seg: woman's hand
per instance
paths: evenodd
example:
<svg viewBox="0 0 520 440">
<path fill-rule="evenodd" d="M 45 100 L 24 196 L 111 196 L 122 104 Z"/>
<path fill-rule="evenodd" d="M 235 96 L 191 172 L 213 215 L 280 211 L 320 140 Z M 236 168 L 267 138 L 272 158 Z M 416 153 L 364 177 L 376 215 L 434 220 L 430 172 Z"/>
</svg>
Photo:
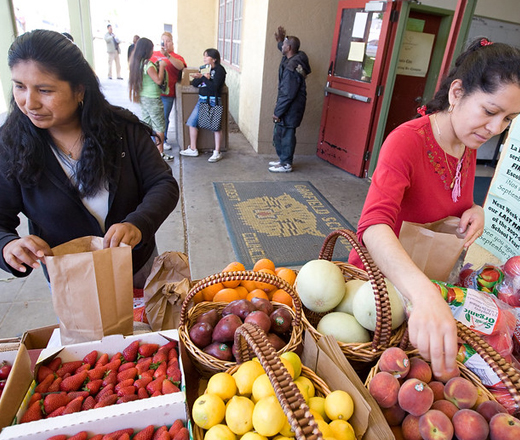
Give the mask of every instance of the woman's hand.
<svg viewBox="0 0 520 440">
<path fill-rule="evenodd" d="M 126 244 L 134 248 L 138 244 L 139 244 L 142 238 L 142 233 L 137 227 L 130 223 L 117 223 L 112 225 L 106 233 L 103 239 L 103 248 L 118 247 L 122 243 Z"/>
<path fill-rule="evenodd" d="M 208 80 L 211 79 L 211 74 L 210 73 L 206 73 L 205 75 L 204 73 L 204 78 L 205 76 Z"/>
<path fill-rule="evenodd" d="M 485 217 L 483 208 L 481 206 L 474 204 L 471 208 L 467 210 L 462 214 L 458 230 L 460 233 L 465 234 L 465 240 L 464 247 L 467 248 L 472 244 L 473 244 L 476 239 L 482 235 L 484 229 Z"/>
<path fill-rule="evenodd" d="M 43 260 L 46 255 L 53 255 L 51 248 L 44 240 L 34 235 L 31 235 L 13 240 L 3 247 L 3 258 L 11 267 L 20 272 L 26 272 L 27 270 L 24 264 L 36 270 L 40 265 L 40 261 Z"/>
</svg>

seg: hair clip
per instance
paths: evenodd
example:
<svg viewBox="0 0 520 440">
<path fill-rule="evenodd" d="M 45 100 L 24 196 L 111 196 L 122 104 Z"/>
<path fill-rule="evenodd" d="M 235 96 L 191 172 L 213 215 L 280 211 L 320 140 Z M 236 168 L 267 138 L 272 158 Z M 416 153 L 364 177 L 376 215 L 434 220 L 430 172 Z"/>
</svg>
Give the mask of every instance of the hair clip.
<svg viewBox="0 0 520 440">
<path fill-rule="evenodd" d="M 427 109 L 426 105 L 424 105 L 418 108 L 417 109 L 417 113 L 421 115 L 421 116 L 425 116 L 426 115 L 426 111 Z"/>
<path fill-rule="evenodd" d="M 493 44 L 493 42 L 488 40 L 484 38 L 480 40 L 480 46 L 483 47 L 488 46 Z"/>
</svg>

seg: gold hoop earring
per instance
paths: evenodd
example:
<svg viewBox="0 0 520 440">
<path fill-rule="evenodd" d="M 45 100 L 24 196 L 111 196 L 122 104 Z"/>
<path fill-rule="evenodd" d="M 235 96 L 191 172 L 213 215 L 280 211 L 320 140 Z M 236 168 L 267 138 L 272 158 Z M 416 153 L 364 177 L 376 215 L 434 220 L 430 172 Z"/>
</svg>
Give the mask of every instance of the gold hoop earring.
<svg viewBox="0 0 520 440">
<path fill-rule="evenodd" d="M 453 109 L 454 109 L 454 105 L 452 104 L 451 103 L 448 109 L 448 113 L 452 113 Z"/>
</svg>

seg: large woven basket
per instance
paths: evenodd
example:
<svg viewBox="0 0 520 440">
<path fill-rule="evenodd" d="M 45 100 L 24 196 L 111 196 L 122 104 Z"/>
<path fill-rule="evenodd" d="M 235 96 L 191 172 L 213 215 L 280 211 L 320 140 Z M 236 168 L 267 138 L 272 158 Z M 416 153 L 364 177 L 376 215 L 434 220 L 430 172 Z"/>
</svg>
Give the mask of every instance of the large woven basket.
<svg viewBox="0 0 520 440">
<path fill-rule="evenodd" d="M 322 435 L 303 397 L 274 349 L 267 339 L 265 333 L 255 325 L 247 323 L 239 327 L 235 335 L 235 343 L 238 349 L 239 364 L 256 356 L 266 372 L 275 391 L 276 396 L 289 421 L 297 440 L 323 440 Z M 316 395 L 325 396 L 331 392 L 324 381 L 308 368 L 302 365 L 302 376 L 309 378 L 314 384 L 316 391 Z M 194 440 L 202 440 L 204 436 L 204 431 L 193 423 L 193 434 Z M 226 371 L 231 374 L 237 371 L 240 365 L 235 365 Z"/>
<path fill-rule="evenodd" d="M 366 248 L 359 243 L 355 233 L 349 230 L 337 230 L 329 234 L 326 238 L 319 254 L 319 259 L 324 259 L 332 261 L 334 248 L 338 238 L 343 236 L 358 254 L 366 270 L 362 270 L 348 263 L 333 261 L 341 270 L 346 282 L 355 279 L 370 281 L 375 294 L 376 314 L 376 330 L 371 334 L 372 338 L 371 342 L 361 343 L 346 343 L 337 341 L 343 353 L 353 364 L 375 362 L 386 348 L 399 345 L 406 331 L 406 322 L 392 332 L 391 327 L 392 319 L 390 302 L 384 277 L 379 268 L 375 265 Z M 318 322 L 326 313 L 316 313 L 304 308 L 304 323 L 307 330 L 317 342 L 323 336 L 316 329 Z"/>
<path fill-rule="evenodd" d="M 267 273 L 252 271 L 229 271 L 215 274 L 202 279 L 192 287 L 182 304 L 178 330 L 180 339 L 184 345 L 193 365 L 202 377 L 206 378 L 218 372 L 224 371 L 236 365 L 236 362 L 220 360 L 206 353 L 195 345 L 189 337 L 189 332 L 199 316 L 212 309 L 216 309 L 220 313 L 228 303 L 220 302 L 201 302 L 190 308 L 191 301 L 196 294 L 208 286 L 227 281 L 246 280 L 271 284 L 289 293 L 293 300 L 294 310 L 283 304 L 273 302 L 274 309 L 284 308 L 292 314 L 292 328 L 289 341 L 278 353 L 280 354 L 287 351 L 297 351 L 302 343 L 303 325 L 301 300 L 292 287 L 284 280 L 276 276 Z"/>
</svg>

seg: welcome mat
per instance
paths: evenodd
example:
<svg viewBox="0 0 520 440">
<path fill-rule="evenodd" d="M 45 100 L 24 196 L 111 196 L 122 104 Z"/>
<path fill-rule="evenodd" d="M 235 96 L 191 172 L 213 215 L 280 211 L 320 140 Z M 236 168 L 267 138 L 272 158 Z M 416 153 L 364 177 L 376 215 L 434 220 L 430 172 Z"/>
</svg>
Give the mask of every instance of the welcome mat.
<svg viewBox="0 0 520 440">
<path fill-rule="evenodd" d="M 300 266 L 311 260 L 318 258 L 320 250 L 328 233 L 340 229 L 354 229 L 309 181 L 290 181 L 288 182 L 214 182 L 214 186 L 236 257 L 247 269 L 251 269 L 257 260 L 263 258 L 270 258 L 278 266 Z M 335 245 L 334 260 L 347 261 L 351 246 L 341 237 Z"/>
</svg>

